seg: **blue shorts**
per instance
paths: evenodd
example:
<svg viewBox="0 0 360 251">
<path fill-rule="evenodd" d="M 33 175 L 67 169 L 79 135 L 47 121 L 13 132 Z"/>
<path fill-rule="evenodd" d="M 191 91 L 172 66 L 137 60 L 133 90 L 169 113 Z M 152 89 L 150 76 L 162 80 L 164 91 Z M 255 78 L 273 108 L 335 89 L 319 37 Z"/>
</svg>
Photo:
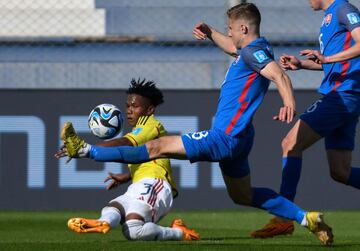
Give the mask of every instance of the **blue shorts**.
<svg viewBox="0 0 360 251">
<path fill-rule="evenodd" d="M 332 92 L 325 95 L 320 99 L 314 102 L 300 117 L 300 119 L 307 123 L 313 130 L 325 138 L 325 145 L 326 149 L 343 149 L 352 150 L 354 149 L 356 128 L 360 111 L 360 93 L 352 92 Z"/>
<path fill-rule="evenodd" d="M 187 134 L 182 136 L 182 140 L 186 151 L 187 156 L 191 163 L 199 161 L 219 162 L 220 168 L 225 175 L 236 178 L 247 176 L 250 172 L 248 161 L 248 156 L 252 147 L 254 135 L 254 129 L 251 124 L 240 136 L 235 137 L 231 137 L 221 130 L 215 129 L 192 133 Z"/>
</svg>

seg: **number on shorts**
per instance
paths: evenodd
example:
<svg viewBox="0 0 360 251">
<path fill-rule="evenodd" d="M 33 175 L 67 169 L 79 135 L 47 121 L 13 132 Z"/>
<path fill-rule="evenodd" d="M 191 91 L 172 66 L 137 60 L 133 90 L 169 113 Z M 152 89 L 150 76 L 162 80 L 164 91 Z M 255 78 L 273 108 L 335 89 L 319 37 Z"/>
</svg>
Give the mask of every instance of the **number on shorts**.
<svg viewBox="0 0 360 251">
<path fill-rule="evenodd" d="M 209 132 L 207 131 L 202 131 L 200 132 L 191 133 L 188 135 L 190 135 L 192 139 L 197 140 L 199 140 L 203 138 L 207 137 Z"/>
<path fill-rule="evenodd" d="M 321 99 L 316 101 L 306 110 L 308 114 L 309 113 L 310 113 L 316 110 L 320 102 L 321 104 L 322 100 Z"/>
<path fill-rule="evenodd" d="M 144 183 L 144 188 L 148 190 L 147 191 L 140 194 L 142 195 L 146 195 L 150 192 L 152 188 L 152 184 L 146 183 Z"/>
</svg>

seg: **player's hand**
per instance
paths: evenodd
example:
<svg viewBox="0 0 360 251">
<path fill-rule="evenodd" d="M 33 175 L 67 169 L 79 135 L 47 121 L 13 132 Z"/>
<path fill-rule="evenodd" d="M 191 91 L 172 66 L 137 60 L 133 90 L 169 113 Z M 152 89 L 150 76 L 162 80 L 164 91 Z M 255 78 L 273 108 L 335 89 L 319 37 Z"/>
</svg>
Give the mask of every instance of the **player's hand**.
<svg viewBox="0 0 360 251">
<path fill-rule="evenodd" d="M 296 57 L 292 55 L 284 54 L 280 57 L 279 62 L 279 63 L 282 69 L 286 71 L 289 70 L 297 70 L 301 69 L 301 61 Z"/>
<path fill-rule="evenodd" d="M 110 172 L 109 171 L 108 176 L 104 181 L 105 184 L 107 181 L 111 180 L 111 183 L 108 185 L 106 189 L 109 190 L 126 183 L 131 180 L 130 174 L 126 173 L 126 174 L 121 173 L 117 174 L 114 174 Z"/>
<path fill-rule="evenodd" d="M 58 151 L 58 152 L 53 155 L 58 159 L 68 156 L 67 150 L 64 144 L 63 144 Z M 70 157 L 68 157 L 66 161 L 66 163 L 70 162 L 72 158 Z"/>
<path fill-rule="evenodd" d="M 192 32 L 195 38 L 199 40 L 206 40 L 206 38 L 211 38 L 211 31 L 210 27 L 206 24 L 202 22 L 197 24 L 196 24 Z"/>
<path fill-rule="evenodd" d="M 318 64 L 325 64 L 330 63 L 326 57 L 319 51 L 317 50 L 313 50 L 308 49 L 300 51 L 300 55 L 302 56 L 306 56 L 307 58 L 308 59 L 313 61 Z"/>
<path fill-rule="evenodd" d="M 273 117 L 273 120 L 275 120 L 288 123 L 288 124 L 291 123 L 296 115 L 296 113 L 295 109 L 291 106 L 284 106 L 280 108 L 279 114 Z"/>
</svg>

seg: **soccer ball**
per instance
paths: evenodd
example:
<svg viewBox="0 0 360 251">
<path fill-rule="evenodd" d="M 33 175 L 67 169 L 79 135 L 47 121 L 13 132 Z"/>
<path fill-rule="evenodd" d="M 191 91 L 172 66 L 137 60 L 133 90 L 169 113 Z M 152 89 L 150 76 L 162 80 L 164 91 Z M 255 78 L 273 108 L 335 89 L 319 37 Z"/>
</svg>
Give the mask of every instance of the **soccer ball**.
<svg viewBox="0 0 360 251">
<path fill-rule="evenodd" d="M 88 125 L 92 133 L 96 136 L 101 139 L 109 139 L 114 137 L 120 133 L 123 127 L 123 119 L 121 111 L 115 106 L 111 104 L 100 104 L 93 109 L 90 114 L 88 118 Z"/>
</svg>

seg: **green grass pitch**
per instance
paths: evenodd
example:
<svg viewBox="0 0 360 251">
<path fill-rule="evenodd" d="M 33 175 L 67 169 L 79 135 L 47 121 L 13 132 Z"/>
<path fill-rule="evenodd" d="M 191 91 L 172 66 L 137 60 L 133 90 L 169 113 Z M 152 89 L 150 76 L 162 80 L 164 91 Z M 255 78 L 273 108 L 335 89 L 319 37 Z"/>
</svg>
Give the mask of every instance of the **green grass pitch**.
<svg viewBox="0 0 360 251">
<path fill-rule="evenodd" d="M 278 237 L 266 240 L 254 239 L 249 236 L 249 232 L 262 226 L 271 217 L 265 213 L 257 211 L 232 210 L 234 211 L 174 211 L 161 221 L 161 225 L 169 225 L 172 219 L 180 217 L 186 222 L 188 226 L 197 230 L 202 235 L 202 240 L 198 242 L 134 242 L 126 241 L 122 235 L 120 228 L 115 229 L 107 234 L 77 234 L 67 229 L 66 224 L 68 218 L 78 216 L 94 218 L 98 217 L 98 212 L 80 211 L 71 212 L 67 211 L 61 212 L 0 212 L 0 250 L 118 250 L 138 250 L 142 251 L 153 250 L 168 250 L 172 251 L 183 250 L 277 250 L 360 250 L 360 212 L 354 211 L 339 211 L 326 213 L 325 219 L 334 228 L 335 242 L 333 248 L 323 247 L 313 235 L 301 227 L 297 226 L 294 234 L 290 236 Z"/>
</svg>

